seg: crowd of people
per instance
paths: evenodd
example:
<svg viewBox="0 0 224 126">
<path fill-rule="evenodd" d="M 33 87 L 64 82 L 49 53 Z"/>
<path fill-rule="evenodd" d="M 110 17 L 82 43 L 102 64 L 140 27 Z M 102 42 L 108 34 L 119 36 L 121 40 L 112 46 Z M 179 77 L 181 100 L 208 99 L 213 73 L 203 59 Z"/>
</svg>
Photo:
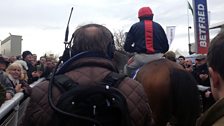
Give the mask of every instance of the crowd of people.
<svg viewBox="0 0 224 126">
<path fill-rule="evenodd" d="M 209 73 L 207 65 L 207 56 L 208 55 L 204 54 L 195 55 L 195 57 L 188 58 L 181 55 L 177 57 L 176 58 L 176 54 L 172 51 L 169 51 L 165 53 L 163 57 L 177 63 L 182 66 L 182 68 L 186 70 L 188 72 L 194 77 L 197 82 L 197 85 L 199 89 L 201 95 L 203 106 L 203 111 L 207 110 L 215 101 L 212 95 L 210 83 Z"/>
<path fill-rule="evenodd" d="M 53 70 L 56 62 L 54 58 L 45 56 L 40 57 L 40 60 L 37 60 L 37 58 L 36 54 L 33 54 L 29 51 L 24 51 L 21 55 L 8 57 L 3 55 L 0 56 L 0 79 L 1 85 L 3 88 L 5 93 L 1 93 L 1 100 L 7 100 L 11 99 L 14 95 L 14 94 L 19 92 L 23 92 L 26 97 L 30 95 L 31 93 L 31 89 L 29 85 L 36 81 L 40 78 L 45 77 L 43 78 L 48 78 L 48 77 Z"/>
<path fill-rule="evenodd" d="M 212 41 L 207 54 L 198 55 L 194 60 L 181 56 L 177 57 L 174 52 L 168 51 L 169 47 L 165 33 L 161 26 L 157 23 L 152 21 L 153 13 L 149 7 L 144 7 L 139 10 L 138 16 L 141 21 L 133 25 L 128 33 L 124 46 L 125 50 L 134 54 L 124 67 L 124 74 L 126 74 L 123 79 L 119 81 L 120 84 L 115 88 L 124 96 L 129 118 L 126 118 L 131 126 L 203 126 L 218 125 L 220 126 L 224 124 L 224 114 L 223 110 L 224 104 L 224 59 L 223 55 L 224 45 L 224 32 L 219 33 Z M 51 87 L 56 75 L 64 75 L 72 81 L 63 80 L 67 86 L 76 85 L 85 86 L 99 86 L 100 82 L 110 74 L 119 72 L 113 62 L 115 49 L 116 49 L 113 38 L 113 34 L 104 26 L 97 24 L 88 24 L 79 27 L 73 34 L 70 59 L 56 67 L 53 59 L 44 56 L 37 60 L 36 55 L 28 51 L 24 51 L 21 57 L 11 57 L 8 59 L 0 57 L 0 92 L 5 94 L 5 99 L 11 99 L 16 92 L 24 92 L 25 95 L 30 98 L 21 126 L 41 126 L 58 125 L 54 117 L 62 113 L 65 115 L 56 119 L 65 119 L 77 118 L 72 120 L 76 125 L 87 124 L 84 120 L 88 120 L 91 125 L 110 123 L 106 115 L 110 112 L 97 115 L 98 108 L 94 105 L 92 109 L 93 119 L 81 118 L 81 121 L 77 121 L 79 116 L 75 114 L 64 114 L 70 111 L 64 112 L 53 105 L 59 102 L 64 90 L 62 91 L 60 85 Z M 40 83 L 32 89 L 28 86 L 41 77 L 50 78 Z M 109 126 L 118 120 L 114 115 L 109 115 L 110 118 L 114 118 L 113 122 Z M 113 105 L 107 99 L 106 101 L 107 106 Z M 77 103 L 75 101 L 68 104 L 71 106 Z M 110 90 L 107 84 L 105 89 Z M 133 80 L 133 74 L 136 74 Z"/>
</svg>

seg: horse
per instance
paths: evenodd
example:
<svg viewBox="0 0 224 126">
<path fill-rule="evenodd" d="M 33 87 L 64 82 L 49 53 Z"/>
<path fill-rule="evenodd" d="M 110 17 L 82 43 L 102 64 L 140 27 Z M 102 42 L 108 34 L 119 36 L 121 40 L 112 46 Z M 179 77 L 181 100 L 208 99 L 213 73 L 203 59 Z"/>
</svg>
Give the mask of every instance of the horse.
<svg viewBox="0 0 224 126">
<path fill-rule="evenodd" d="M 200 95 L 197 88 L 197 83 L 191 74 L 186 71 L 178 64 L 167 59 L 159 59 L 150 62 L 142 66 L 138 72 L 135 79 L 140 82 L 143 86 L 146 93 L 148 97 L 150 107 L 152 111 L 152 115 L 154 119 L 154 126 L 167 126 L 168 124 L 178 126 L 195 126 L 196 120 L 199 116 L 201 112 L 201 104 Z"/>
<path fill-rule="evenodd" d="M 129 59 L 132 55 L 133 54 L 130 54 L 124 51 L 120 50 L 115 50 L 114 55 L 113 61 L 119 72 L 120 73 L 124 73 L 123 69 L 124 70 L 125 63 L 126 64 L 127 63 Z"/>
</svg>

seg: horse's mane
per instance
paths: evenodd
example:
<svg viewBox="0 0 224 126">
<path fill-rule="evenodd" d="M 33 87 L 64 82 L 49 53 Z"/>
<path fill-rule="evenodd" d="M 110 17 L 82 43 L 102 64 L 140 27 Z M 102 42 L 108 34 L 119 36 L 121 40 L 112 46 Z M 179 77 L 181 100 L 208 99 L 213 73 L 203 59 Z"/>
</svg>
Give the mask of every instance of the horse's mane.
<svg viewBox="0 0 224 126">
<path fill-rule="evenodd" d="M 115 65 L 118 69 L 120 73 L 123 73 L 123 69 L 125 65 L 128 61 L 131 56 L 132 55 L 124 51 L 120 50 L 115 50 L 114 55 L 113 61 Z"/>
<path fill-rule="evenodd" d="M 181 69 L 180 69 L 175 68 L 170 70 L 170 74 L 171 94 L 172 105 L 174 109 L 172 110 L 177 122 L 176 123 L 177 126 L 194 126 L 197 118 L 198 118 L 201 112 L 201 105 L 199 92 L 197 87 L 197 83 L 196 81 L 191 74 Z"/>
</svg>

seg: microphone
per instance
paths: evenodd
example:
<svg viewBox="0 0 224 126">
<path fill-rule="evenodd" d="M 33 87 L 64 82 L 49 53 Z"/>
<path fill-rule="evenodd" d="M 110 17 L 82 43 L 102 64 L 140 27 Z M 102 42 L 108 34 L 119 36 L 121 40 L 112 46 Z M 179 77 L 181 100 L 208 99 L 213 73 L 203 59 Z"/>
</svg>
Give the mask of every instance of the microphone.
<svg viewBox="0 0 224 126">
<path fill-rule="evenodd" d="M 65 46 L 65 49 L 62 56 L 62 61 L 64 62 L 68 60 L 71 56 L 71 42 L 72 41 L 68 42 L 69 30 L 69 25 L 71 17 L 73 11 L 73 7 L 72 6 L 71 10 L 67 25 L 65 34 L 65 38 L 64 42 Z"/>
<path fill-rule="evenodd" d="M 67 25 L 66 31 L 65 34 L 65 44 L 69 44 L 68 43 L 67 40 L 68 42 L 69 29 L 69 25 L 71 17 L 73 11 L 73 7 L 72 6 L 69 18 Z"/>
</svg>

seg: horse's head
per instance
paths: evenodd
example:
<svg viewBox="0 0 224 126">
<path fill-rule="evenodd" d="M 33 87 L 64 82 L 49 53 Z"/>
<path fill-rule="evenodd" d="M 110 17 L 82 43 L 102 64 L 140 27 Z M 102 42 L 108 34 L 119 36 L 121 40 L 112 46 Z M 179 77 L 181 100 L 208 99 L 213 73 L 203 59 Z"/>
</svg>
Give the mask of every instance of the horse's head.
<svg viewBox="0 0 224 126">
<path fill-rule="evenodd" d="M 119 50 L 115 50 L 114 55 L 113 61 L 114 63 L 118 69 L 120 73 L 123 73 L 123 70 L 125 65 L 129 59 L 132 55 L 124 51 Z"/>
<path fill-rule="evenodd" d="M 192 126 L 195 121 L 200 111 L 200 100 L 199 95 L 196 84 L 197 84 L 193 77 L 180 66 L 180 65 L 168 60 L 164 59 L 161 59 L 150 62 L 142 67 L 137 74 L 136 79 L 138 81 L 142 84 L 148 96 L 150 106 L 152 110 L 153 115 L 156 125 L 164 126 L 174 118 L 177 125 L 188 126 Z"/>
</svg>

